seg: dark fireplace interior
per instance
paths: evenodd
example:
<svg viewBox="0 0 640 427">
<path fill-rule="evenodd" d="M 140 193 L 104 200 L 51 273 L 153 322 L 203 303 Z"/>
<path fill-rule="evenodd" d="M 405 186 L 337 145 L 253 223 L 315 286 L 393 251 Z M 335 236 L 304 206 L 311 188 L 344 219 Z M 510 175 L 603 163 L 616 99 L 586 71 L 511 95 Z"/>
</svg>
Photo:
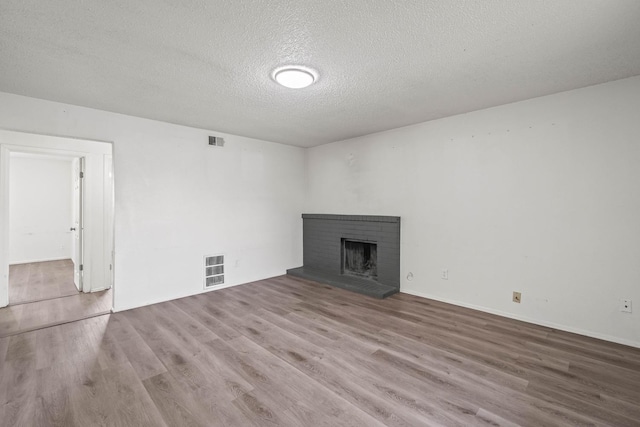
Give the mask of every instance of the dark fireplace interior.
<svg viewBox="0 0 640 427">
<path fill-rule="evenodd" d="M 377 279 L 377 244 L 371 242 L 357 241 L 342 239 L 342 250 L 343 254 L 342 261 L 342 273 L 372 279 Z"/>
</svg>

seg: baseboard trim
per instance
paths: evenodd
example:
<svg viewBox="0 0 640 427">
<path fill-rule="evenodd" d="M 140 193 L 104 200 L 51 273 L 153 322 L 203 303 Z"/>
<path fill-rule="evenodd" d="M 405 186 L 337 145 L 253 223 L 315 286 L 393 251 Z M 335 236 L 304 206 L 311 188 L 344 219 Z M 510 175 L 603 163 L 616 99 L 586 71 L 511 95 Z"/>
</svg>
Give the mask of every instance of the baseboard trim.
<svg viewBox="0 0 640 427">
<path fill-rule="evenodd" d="M 526 317 L 485 307 L 440 297 L 421 292 L 411 291 L 401 289 L 400 292 L 406 294 L 434 300 L 487 313 L 497 315 L 503 317 L 560 330 L 606 341 L 633 347 L 640 348 L 640 343 L 622 338 L 598 333 L 569 326 Z"/>
<path fill-rule="evenodd" d="M 248 282 L 229 284 L 225 284 L 208 289 L 204 289 L 198 292 L 193 293 L 175 297 L 174 298 L 153 300 L 149 302 L 145 303 L 141 305 L 126 305 L 122 307 L 113 307 L 113 312 L 120 312 L 147 306 L 161 303 L 189 297 L 206 293 L 213 292 L 232 287 L 244 285 L 260 281 L 282 276 L 284 274 L 276 274 L 276 275 L 261 279 L 252 280 Z"/>
</svg>

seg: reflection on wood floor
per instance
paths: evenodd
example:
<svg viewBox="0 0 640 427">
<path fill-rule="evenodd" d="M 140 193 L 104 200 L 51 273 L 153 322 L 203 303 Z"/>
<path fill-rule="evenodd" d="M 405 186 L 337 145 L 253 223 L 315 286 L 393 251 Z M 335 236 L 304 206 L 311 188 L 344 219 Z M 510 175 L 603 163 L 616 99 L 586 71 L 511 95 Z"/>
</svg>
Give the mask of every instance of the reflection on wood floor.
<svg viewBox="0 0 640 427">
<path fill-rule="evenodd" d="M 311 282 L 285 276 L 0 339 L 0 419 L 7 425 L 233 426 L 355 426 L 492 425 L 497 426 L 640 425 L 640 350 L 495 316 L 405 294 L 378 300 Z"/>
<path fill-rule="evenodd" d="M 111 290 L 93 293 L 82 293 L 78 292 L 73 282 L 73 263 L 69 260 L 64 260 L 14 265 L 10 266 L 9 293 L 10 306 L 0 309 L 0 337 L 86 318 L 110 312 L 112 305 Z"/>
</svg>

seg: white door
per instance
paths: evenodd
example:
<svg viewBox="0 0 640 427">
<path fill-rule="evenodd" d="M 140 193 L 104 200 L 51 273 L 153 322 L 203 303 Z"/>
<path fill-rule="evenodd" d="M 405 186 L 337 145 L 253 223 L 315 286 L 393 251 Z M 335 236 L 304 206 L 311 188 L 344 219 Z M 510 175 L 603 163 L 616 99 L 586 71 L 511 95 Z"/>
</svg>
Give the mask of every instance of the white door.
<svg viewBox="0 0 640 427">
<path fill-rule="evenodd" d="M 83 291 L 82 277 L 83 263 L 83 191 L 84 165 L 84 158 L 77 158 L 73 160 L 73 223 L 70 230 L 72 231 L 72 259 L 74 266 L 74 283 L 79 291 Z"/>
<path fill-rule="evenodd" d="M 114 235 L 113 231 L 114 223 L 114 205 L 113 182 L 113 163 L 111 155 L 104 155 L 104 204 L 105 240 L 105 248 L 108 248 L 109 264 L 109 268 L 107 288 L 112 288 L 114 281 L 114 271 L 113 267 L 114 263 L 114 253 L 113 249 Z"/>
</svg>

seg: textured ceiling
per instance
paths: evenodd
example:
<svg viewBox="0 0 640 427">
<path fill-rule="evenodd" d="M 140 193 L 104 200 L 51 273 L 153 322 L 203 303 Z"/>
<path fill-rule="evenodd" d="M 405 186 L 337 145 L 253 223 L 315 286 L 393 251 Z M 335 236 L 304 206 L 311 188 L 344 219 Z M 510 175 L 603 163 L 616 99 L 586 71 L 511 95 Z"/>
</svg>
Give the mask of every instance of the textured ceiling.
<svg viewBox="0 0 640 427">
<path fill-rule="evenodd" d="M 301 146 L 312 146 L 406 125 L 640 74 L 640 0 L 452 0 L 430 1 L 350 0 L 232 1 L 210 0 L 1 0 L 0 5 L 0 91 L 24 95 Z M 272 69 L 289 63 L 314 67 L 319 73 L 319 82 L 303 90 L 281 88 L 270 79 Z"/>
</svg>

